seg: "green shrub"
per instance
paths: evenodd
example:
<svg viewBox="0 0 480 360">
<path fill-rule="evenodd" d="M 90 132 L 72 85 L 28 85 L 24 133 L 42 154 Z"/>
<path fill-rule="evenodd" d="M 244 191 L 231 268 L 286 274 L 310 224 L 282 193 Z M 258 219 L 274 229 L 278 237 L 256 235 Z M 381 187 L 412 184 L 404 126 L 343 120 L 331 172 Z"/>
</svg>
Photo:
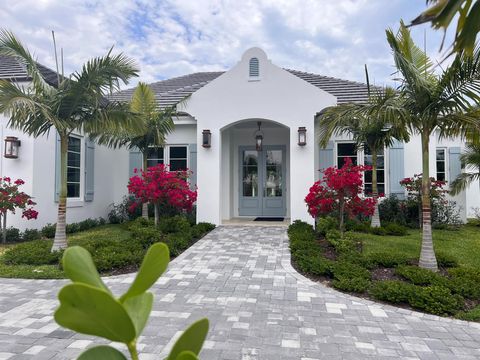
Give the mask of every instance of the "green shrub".
<svg viewBox="0 0 480 360">
<path fill-rule="evenodd" d="M 192 227 L 191 232 L 192 230 L 192 237 L 198 239 L 202 237 L 209 232 L 213 230 L 216 226 L 213 224 L 204 222 L 200 222 Z"/>
<path fill-rule="evenodd" d="M 370 233 L 371 229 L 371 227 L 369 223 L 363 222 L 353 222 L 352 224 L 348 224 L 347 227 L 348 230 L 351 231 L 365 233 Z"/>
<path fill-rule="evenodd" d="M 387 235 L 387 232 L 385 228 L 383 227 L 374 227 L 370 228 L 370 233 L 376 235 L 380 236 L 384 236 Z"/>
<path fill-rule="evenodd" d="M 57 264 L 61 256 L 61 252 L 51 252 L 52 241 L 36 240 L 35 241 L 27 242 L 19 244 L 5 251 L 2 258 L 4 263 L 8 265 L 46 265 Z"/>
<path fill-rule="evenodd" d="M 302 233 L 310 233 L 314 238 L 314 231 L 313 226 L 305 222 L 299 220 L 295 220 L 288 228 L 287 232 L 290 238 L 293 234 Z"/>
<path fill-rule="evenodd" d="M 362 293 L 366 291 L 370 285 L 370 280 L 360 277 L 355 277 L 351 278 L 347 277 L 341 277 L 338 279 L 334 279 L 332 282 L 332 286 L 340 290 L 351 292 Z"/>
<path fill-rule="evenodd" d="M 21 241 L 21 238 L 19 229 L 12 227 L 10 227 L 6 229 L 6 241 L 10 243 L 15 243 Z"/>
<path fill-rule="evenodd" d="M 69 234 L 75 233 L 80 231 L 80 227 L 79 223 L 71 223 L 66 225 L 66 233 Z"/>
<path fill-rule="evenodd" d="M 345 261 L 338 261 L 333 264 L 332 269 L 333 277 L 340 280 L 342 278 L 353 278 L 357 277 L 366 279 L 370 279 L 370 272 L 362 266 Z"/>
<path fill-rule="evenodd" d="M 406 227 L 395 223 L 389 223 L 384 226 L 384 227 L 386 235 L 397 236 L 404 236 L 408 234 L 408 231 Z"/>
<path fill-rule="evenodd" d="M 337 219 L 336 219 L 332 217 L 328 216 L 326 217 L 321 217 L 317 219 L 316 225 L 316 229 L 317 233 L 323 236 L 325 236 L 326 235 L 328 231 L 338 229 L 339 225 Z"/>
<path fill-rule="evenodd" d="M 369 290 L 369 294 L 374 298 L 378 300 L 385 301 L 398 304 L 399 303 L 407 303 L 415 290 L 415 286 L 402 281 L 392 280 L 388 280 L 386 281 L 379 281 L 373 282 Z"/>
<path fill-rule="evenodd" d="M 106 224 L 106 220 L 104 218 L 100 217 L 98 219 L 98 225 L 101 226 L 105 225 Z"/>
<path fill-rule="evenodd" d="M 31 241 L 41 239 L 41 232 L 36 229 L 27 229 L 23 232 L 22 236 L 22 240 L 25 241 Z"/>
<path fill-rule="evenodd" d="M 416 285 L 446 284 L 447 279 L 436 273 L 426 269 L 421 268 L 417 266 L 409 266 L 403 265 L 397 267 L 395 271 L 396 274 Z"/>
<path fill-rule="evenodd" d="M 99 225 L 99 221 L 97 219 L 93 219 L 89 218 L 78 223 L 79 229 L 79 231 L 83 231 L 88 230 L 95 227 Z"/>
<path fill-rule="evenodd" d="M 365 266 L 371 268 L 379 267 L 392 268 L 401 265 L 407 264 L 414 260 L 407 255 L 403 253 L 383 252 L 373 252 L 365 256 Z"/>
<path fill-rule="evenodd" d="M 464 306 L 464 299 L 459 295 L 453 295 L 449 289 L 443 286 L 431 285 L 433 286 L 423 287 L 416 286 L 414 294 L 413 292 L 409 299 L 409 304 L 414 308 L 436 315 L 447 315 L 454 314 Z"/>
<path fill-rule="evenodd" d="M 48 224 L 44 226 L 41 230 L 42 236 L 46 237 L 47 238 L 54 238 L 55 234 L 56 226 L 56 224 L 52 224 L 48 223 Z"/>
<path fill-rule="evenodd" d="M 450 276 L 450 280 L 448 286 L 452 292 L 456 293 L 466 298 L 477 300 L 480 299 L 480 271 L 475 269 L 465 268 L 454 268 L 447 270 Z"/>
<path fill-rule="evenodd" d="M 316 254 L 311 252 L 307 250 L 301 250 L 296 253 L 295 262 L 297 266 L 302 272 L 322 276 L 331 276 L 332 272 L 331 270 L 334 262 L 325 258 L 320 254 Z"/>
<path fill-rule="evenodd" d="M 176 233 L 167 234 L 163 241 L 169 248 L 171 257 L 176 257 L 186 249 L 187 249 L 192 241 L 190 234 L 180 232 Z"/>
<path fill-rule="evenodd" d="M 456 317 L 463 320 L 470 321 L 476 321 L 476 322 L 480 321 L 480 306 L 478 306 L 468 311 L 464 312 L 463 311 L 456 314 Z"/>
<path fill-rule="evenodd" d="M 403 210 L 404 201 L 400 200 L 396 195 L 392 194 L 391 195 L 383 199 L 379 202 L 379 212 L 381 221 L 384 222 L 396 223 L 402 225 L 407 225 L 408 221 L 407 219 L 408 213 Z"/>
<path fill-rule="evenodd" d="M 167 217 L 161 218 L 159 222 L 158 227 L 163 234 L 180 233 L 190 233 L 191 229 L 190 223 L 186 217 L 181 215 L 177 215 L 172 217 Z"/>
<path fill-rule="evenodd" d="M 457 258 L 453 256 L 444 252 L 437 251 L 436 254 L 437 262 L 439 267 L 444 268 L 451 268 L 458 267 L 458 263 Z"/>
<path fill-rule="evenodd" d="M 150 226 L 146 226 L 144 227 L 138 227 L 132 230 L 132 239 L 140 244 L 144 249 L 148 249 L 152 245 L 157 242 L 164 241 L 164 236 L 156 227 Z"/>
</svg>

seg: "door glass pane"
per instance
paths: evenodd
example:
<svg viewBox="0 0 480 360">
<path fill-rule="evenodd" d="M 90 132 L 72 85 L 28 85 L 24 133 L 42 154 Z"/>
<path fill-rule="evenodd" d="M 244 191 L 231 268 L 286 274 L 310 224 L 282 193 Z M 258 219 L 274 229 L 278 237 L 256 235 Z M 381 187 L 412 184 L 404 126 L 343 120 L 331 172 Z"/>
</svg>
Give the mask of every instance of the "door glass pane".
<svg viewBox="0 0 480 360">
<path fill-rule="evenodd" d="M 242 193 L 244 197 L 258 197 L 258 151 L 243 151 L 242 179 Z"/>
<path fill-rule="evenodd" d="M 281 197 L 283 192 L 282 185 L 282 150 L 268 150 L 265 152 L 266 156 L 265 192 L 265 196 L 270 197 Z"/>
</svg>

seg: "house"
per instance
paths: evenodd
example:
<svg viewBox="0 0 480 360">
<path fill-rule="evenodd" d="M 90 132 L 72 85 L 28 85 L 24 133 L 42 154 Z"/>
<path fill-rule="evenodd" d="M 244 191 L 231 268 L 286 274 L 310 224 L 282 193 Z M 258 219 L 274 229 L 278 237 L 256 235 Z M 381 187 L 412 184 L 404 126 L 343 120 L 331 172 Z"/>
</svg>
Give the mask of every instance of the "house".
<svg viewBox="0 0 480 360">
<path fill-rule="evenodd" d="M 252 48 L 245 52 L 239 62 L 226 72 L 195 73 L 151 84 L 161 107 L 176 105 L 179 113 L 175 120 L 175 131 L 167 137 L 166 147 L 151 150 L 148 164 L 167 163 L 173 170 L 187 167 L 193 171 L 191 182 L 198 187 L 197 220 L 221 224 L 237 218 L 282 217 L 312 222 L 305 205 L 304 198 L 313 182 L 321 177 L 320 169 L 335 165 L 341 165 L 346 157 L 355 158 L 359 164 L 368 163 L 370 156 L 362 151 L 356 151 L 350 138 L 345 136 L 332 138 L 325 150 L 318 145 L 315 115 L 328 106 L 349 102 L 365 102 L 368 96 L 365 84 L 281 68 L 273 64 L 262 49 Z M 126 193 L 126 185 L 135 168 L 141 168 L 141 154 L 135 151 L 114 150 L 92 144 L 80 134 L 74 134 L 69 156 L 75 157 L 79 174 L 71 186 L 71 197 L 68 201 L 68 223 L 88 217 L 105 216 L 111 203 L 120 201 Z M 23 177 L 29 187 L 24 190 L 36 198 L 40 215 L 37 225 L 55 221 L 56 211 L 54 178 L 56 135 L 34 140 L 5 127 L 6 119 L 2 119 L 2 137 L 17 136 L 22 142 L 19 159 L 13 160 L 1 158 L 1 174 L 13 177 Z M 399 182 L 402 178 L 421 172 L 420 137 L 414 136 L 409 143 L 398 143 L 385 150 L 379 161 L 379 185 L 381 193 L 405 196 Z M 440 139 L 435 134 L 431 140 L 431 172 L 436 178 L 451 181 L 461 172 L 459 156 L 464 145 L 460 139 Z M 460 207 L 464 219 L 480 202 L 479 184 L 475 183 L 454 199 Z M 127 101 L 131 98 L 134 88 L 111 95 L 114 100 Z M 5 78 L 5 65 L 0 63 L 0 76 Z M 27 226 L 15 220 L 10 225 Z M 368 177 L 364 180 L 367 187 L 371 186 Z M 18 74 L 10 79 L 21 79 Z"/>
</svg>

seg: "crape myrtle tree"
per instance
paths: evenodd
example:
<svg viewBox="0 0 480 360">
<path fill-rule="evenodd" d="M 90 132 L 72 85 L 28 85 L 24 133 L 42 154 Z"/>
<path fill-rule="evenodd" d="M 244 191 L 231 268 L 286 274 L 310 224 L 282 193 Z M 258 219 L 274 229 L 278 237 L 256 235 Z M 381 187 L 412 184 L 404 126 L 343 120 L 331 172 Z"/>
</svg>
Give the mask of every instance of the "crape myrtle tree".
<svg viewBox="0 0 480 360">
<path fill-rule="evenodd" d="M 52 251 L 67 248 L 66 235 L 67 169 L 67 153 L 69 136 L 72 132 L 99 133 L 128 128 L 133 130 L 140 127 L 128 109 L 122 104 L 107 101 L 105 95 L 119 88 L 120 83 L 127 83 L 129 79 L 138 74 L 138 70 L 133 61 L 123 54 L 113 55 L 110 50 L 105 56 L 93 58 L 84 64 L 81 70 L 67 77 L 57 73 L 57 86 L 52 86 L 46 81 L 35 60 L 27 48 L 10 31 L 0 30 L 0 54 L 15 58 L 24 65 L 31 80 L 31 86 L 24 86 L 4 80 L 0 80 L 0 112 L 9 118 L 8 125 L 36 138 L 49 134 L 52 129 L 57 130 L 60 140 L 60 189 L 56 230 Z"/>
<path fill-rule="evenodd" d="M 106 133 L 92 136 L 98 138 L 97 142 L 114 148 L 123 146 L 129 149 L 138 149 L 142 154 L 143 170 L 146 171 L 148 164 L 147 162 L 149 151 L 165 144 L 166 136 L 174 130 L 174 124 L 172 118 L 175 112 L 174 108 L 159 109 L 153 90 L 147 84 L 140 82 L 133 93 L 130 105 L 131 111 L 137 115 L 138 121 L 142 122 L 144 127 L 143 131 L 139 133 L 126 132 Z M 142 203 L 142 217 L 148 218 L 148 202 Z"/>
<path fill-rule="evenodd" d="M 402 110 L 398 105 L 398 96 L 392 88 L 378 89 L 371 90 L 369 84 L 369 98 L 366 104 L 349 103 L 336 106 L 328 107 L 318 115 L 320 145 L 325 147 L 333 135 L 350 135 L 355 143 L 358 149 L 368 149 L 372 156 L 372 191 L 371 195 L 375 200 L 375 207 L 373 215 L 371 219 L 371 227 L 380 227 L 380 219 L 377 200 L 379 195 L 377 181 L 377 163 L 378 155 L 382 153 L 386 147 L 391 146 L 395 140 L 404 141 L 409 141 L 409 135 L 407 130 L 403 124 L 399 124 L 395 121 L 397 117 L 395 113 Z"/>
<path fill-rule="evenodd" d="M 422 242 L 419 266 L 434 271 L 438 270 L 436 258 L 433 246 L 431 220 L 429 149 L 430 138 L 436 131 L 442 137 L 461 136 L 479 132 L 479 110 L 474 106 L 480 102 L 480 54 L 479 47 L 475 48 L 472 56 L 463 53 L 456 56 L 451 64 L 443 69 L 436 67 L 429 58 L 413 41 L 409 31 L 402 22 L 397 35 L 390 29 L 386 30 L 387 39 L 392 51 L 400 83 L 398 90 L 403 111 L 395 112 L 399 117 L 395 122 L 402 122 L 411 134 L 419 135 L 421 139 L 422 169 Z"/>
</svg>

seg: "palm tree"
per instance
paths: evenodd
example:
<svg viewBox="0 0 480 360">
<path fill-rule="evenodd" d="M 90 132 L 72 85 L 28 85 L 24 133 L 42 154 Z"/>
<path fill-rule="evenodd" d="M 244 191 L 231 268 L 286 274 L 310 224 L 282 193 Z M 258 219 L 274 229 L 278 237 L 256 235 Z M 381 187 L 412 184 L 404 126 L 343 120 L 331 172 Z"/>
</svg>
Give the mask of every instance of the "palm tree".
<svg viewBox="0 0 480 360">
<path fill-rule="evenodd" d="M 142 154 L 143 166 L 143 170 L 146 170 L 148 166 L 147 162 L 149 151 L 153 148 L 165 145 L 166 135 L 173 131 L 174 125 L 172 118 L 174 114 L 174 108 L 167 108 L 159 111 L 153 90 L 147 84 L 140 82 L 134 92 L 130 104 L 130 110 L 137 115 L 138 121 L 143 123 L 143 131 L 139 133 L 122 132 L 98 134 L 97 139 L 97 143 L 116 148 L 117 147 L 124 146 L 129 149 L 139 149 Z M 148 203 L 142 204 L 142 216 L 148 219 Z M 97 136 L 93 135 L 94 139 Z"/>
<path fill-rule="evenodd" d="M 480 179 L 480 143 L 468 143 L 464 152 L 460 155 L 460 159 L 463 167 L 466 169 L 470 168 L 476 170 L 473 172 L 466 172 L 459 174 L 455 180 L 450 184 L 450 195 L 456 195 L 467 188 L 468 185 L 473 182 Z"/>
<path fill-rule="evenodd" d="M 127 83 L 130 78 L 137 75 L 138 71 L 133 61 L 122 54 L 113 56 L 110 49 L 106 56 L 94 58 L 83 65 L 81 71 L 74 73 L 68 78 L 58 74 L 57 87 L 49 85 L 45 80 L 34 58 L 28 50 L 15 36 L 12 32 L 5 30 L 0 30 L 0 54 L 15 58 L 25 66 L 32 81 L 32 87 L 25 87 L 0 79 L 0 112 L 9 117 L 9 126 L 20 130 L 33 137 L 48 135 L 52 127 L 57 131 L 60 139 L 60 190 L 58 206 L 58 215 L 55 235 L 52 251 L 67 248 L 66 234 L 67 168 L 67 152 L 69 135 L 76 130 L 85 133 L 107 131 L 120 128 L 138 128 L 128 110 L 123 105 L 106 101 L 105 96 L 108 92 L 119 88 L 120 82 Z"/>
<path fill-rule="evenodd" d="M 404 141 L 409 141 L 409 135 L 404 126 L 398 126 L 394 123 L 388 122 L 387 118 L 394 119 L 392 112 L 400 111 L 397 103 L 398 97 L 395 91 L 388 87 L 380 91 L 376 91 L 370 96 L 367 104 L 359 104 L 351 103 L 330 107 L 325 110 L 318 116 L 319 122 L 319 133 L 320 145 L 325 147 L 332 136 L 346 134 L 351 135 L 356 144 L 357 148 L 369 149 L 372 156 L 372 196 L 376 201 L 378 198 L 377 170 L 378 164 L 378 155 L 382 153 L 385 148 L 391 146 L 395 140 Z M 374 213 L 371 220 L 371 227 L 380 227 L 380 219 L 378 207 L 378 202 L 376 202 Z"/>
<path fill-rule="evenodd" d="M 436 272 L 438 268 L 434 250 L 431 227 L 431 220 L 429 150 L 430 137 L 435 131 L 439 131 L 440 136 L 462 136 L 469 132 L 478 132 L 479 126 L 478 110 L 472 106 L 480 102 L 480 48 L 476 48 L 472 57 L 464 53 L 456 56 L 451 65 L 438 74 L 429 57 L 418 47 L 414 43 L 407 28 L 402 22 L 396 36 L 391 29 L 386 31 L 387 39 L 392 50 L 396 67 L 401 76 L 399 90 L 404 112 L 399 120 L 403 122 L 412 134 L 419 134 L 421 139 L 422 172 L 422 242 L 419 266 Z"/>
</svg>

